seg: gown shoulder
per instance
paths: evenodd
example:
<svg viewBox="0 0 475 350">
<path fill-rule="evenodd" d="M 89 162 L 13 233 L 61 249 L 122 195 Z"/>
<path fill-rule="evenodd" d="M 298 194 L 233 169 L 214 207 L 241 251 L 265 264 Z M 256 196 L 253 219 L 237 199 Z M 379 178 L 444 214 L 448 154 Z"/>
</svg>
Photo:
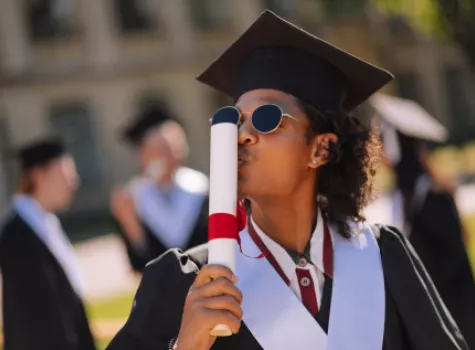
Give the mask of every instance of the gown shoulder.
<svg viewBox="0 0 475 350">
<path fill-rule="evenodd" d="M 469 349 L 458 327 L 439 294 L 417 253 L 404 235 L 394 227 L 382 225 L 374 225 L 379 233 L 378 241 L 380 246 L 382 263 L 387 293 L 394 301 L 396 309 L 401 319 L 408 338 L 414 349 Z"/>
</svg>

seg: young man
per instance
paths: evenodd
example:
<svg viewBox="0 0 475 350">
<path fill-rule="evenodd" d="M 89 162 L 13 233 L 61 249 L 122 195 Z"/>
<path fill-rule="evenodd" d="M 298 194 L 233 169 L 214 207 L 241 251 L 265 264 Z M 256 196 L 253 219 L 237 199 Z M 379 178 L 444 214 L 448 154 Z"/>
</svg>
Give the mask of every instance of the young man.
<svg viewBox="0 0 475 350">
<path fill-rule="evenodd" d="M 184 130 L 163 107 L 153 106 L 136 117 L 126 128 L 124 135 L 125 139 L 136 148 L 137 154 L 142 170 L 140 176 L 134 178 L 123 188 L 114 193 L 111 201 L 112 211 L 119 225 L 119 230 L 126 246 L 131 265 L 135 271 L 141 272 L 147 263 L 170 248 L 178 248 L 185 249 L 205 243 L 207 238 L 208 202 L 208 179 L 203 173 L 181 166 L 189 152 Z"/>
<path fill-rule="evenodd" d="M 387 223 L 400 229 L 409 240 L 426 268 L 449 311 L 462 332 L 470 348 L 475 348 L 475 307 L 475 283 L 467 253 L 465 249 L 462 224 L 455 202 L 452 191 L 438 181 L 432 174 L 425 158 L 426 151 L 425 142 L 443 142 L 447 136 L 447 131 L 441 124 L 414 102 L 377 93 L 370 100 L 379 117 L 375 122 L 380 124 L 386 158 L 386 165 L 394 171 L 396 176 L 396 187 L 389 197 Z"/>
<path fill-rule="evenodd" d="M 171 348 L 178 349 L 352 349 L 356 350 L 467 349 L 464 340 L 444 306 L 418 258 L 400 233 L 392 228 L 367 226 L 360 214 L 369 197 L 374 169 L 373 159 L 379 148 L 378 141 L 346 114 L 393 78 L 389 73 L 362 61 L 299 29 L 267 10 L 233 45 L 200 76 L 199 80 L 236 98 L 236 106 L 242 114 L 239 132 L 239 196 L 246 199 L 249 219 L 246 228 L 240 232 L 242 253 L 237 249 L 235 276 L 225 267 L 207 265 L 207 247 L 203 246 L 184 253 L 173 249 L 146 267 L 129 320 L 109 346 L 110 350 Z M 209 334 L 216 324 L 228 324 L 235 335 L 216 339 Z"/>
<path fill-rule="evenodd" d="M 13 199 L 11 213 L 4 224 L 0 234 L 0 264 L 3 280 L 3 306 L 4 346 L 5 350 L 55 349 L 60 350 L 91 350 L 95 347 L 81 298 L 82 294 L 82 283 L 73 249 L 57 218 L 53 213 L 68 208 L 78 185 L 78 177 L 72 157 L 66 153 L 60 140 L 48 138 L 26 146 L 20 152 L 22 175 L 17 193 Z"/>
</svg>

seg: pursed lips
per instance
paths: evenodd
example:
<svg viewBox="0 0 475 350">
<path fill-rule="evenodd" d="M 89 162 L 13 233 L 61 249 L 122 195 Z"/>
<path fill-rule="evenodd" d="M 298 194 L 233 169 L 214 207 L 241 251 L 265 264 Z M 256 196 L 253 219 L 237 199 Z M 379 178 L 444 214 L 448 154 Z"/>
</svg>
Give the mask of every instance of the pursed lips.
<svg viewBox="0 0 475 350">
<path fill-rule="evenodd" d="M 241 167 L 247 163 L 250 159 L 251 158 L 250 155 L 249 151 L 248 151 L 244 149 L 240 149 L 238 153 L 238 167 Z"/>
</svg>

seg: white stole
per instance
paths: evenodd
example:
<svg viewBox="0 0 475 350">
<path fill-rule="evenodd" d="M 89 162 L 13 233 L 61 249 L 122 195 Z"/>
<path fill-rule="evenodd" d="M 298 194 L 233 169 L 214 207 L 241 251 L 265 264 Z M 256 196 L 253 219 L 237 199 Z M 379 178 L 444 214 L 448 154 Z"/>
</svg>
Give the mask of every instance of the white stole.
<svg viewBox="0 0 475 350">
<path fill-rule="evenodd" d="M 332 299 L 328 336 L 274 269 L 267 259 L 257 259 L 249 258 L 237 251 L 236 264 L 237 285 L 243 294 L 243 320 L 260 345 L 267 350 L 293 349 L 306 350 L 381 350 L 383 342 L 385 314 L 385 297 L 384 280 L 379 248 L 370 228 L 362 224 L 361 231 L 350 239 L 346 239 L 340 236 L 333 227 L 329 227 L 334 243 L 334 273 Z M 240 233 L 243 252 L 251 256 L 257 256 L 260 252 L 246 229 Z"/>
<path fill-rule="evenodd" d="M 78 262 L 76 258 L 75 252 L 68 238 L 64 232 L 58 218 L 53 214 L 46 212 L 36 200 L 31 197 L 24 195 L 15 195 L 12 203 L 14 211 L 19 215 L 32 230 L 51 253 L 62 269 L 72 287 L 78 296 L 82 298 L 84 290 L 84 283 L 81 276 Z M 32 264 L 36 263 L 34 260 Z"/>
<path fill-rule="evenodd" d="M 202 207 L 208 187 L 208 180 L 205 175 L 191 169 L 185 168 L 180 168 L 176 173 L 174 187 L 171 191 L 168 200 L 166 196 L 151 179 L 145 178 L 140 178 L 132 182 L 129 186 L 129 191 L 133 198 L 137 214 L 142 221 L 162 243 L 167 248 L 185 248 L 186 245 L 190 238 Z"/>
</svg>

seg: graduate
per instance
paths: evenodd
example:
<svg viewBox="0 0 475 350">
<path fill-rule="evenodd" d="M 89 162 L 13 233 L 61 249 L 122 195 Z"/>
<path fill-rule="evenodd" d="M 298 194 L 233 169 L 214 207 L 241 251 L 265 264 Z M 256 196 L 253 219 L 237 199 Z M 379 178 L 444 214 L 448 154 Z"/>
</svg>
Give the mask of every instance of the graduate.
<svg viewBox="0 0 475 350">
<path fill-rule="evenodd" d="M 123 133 L 124 138 L 135 148 L 141 166 L 142 172 L 113 194 L 111 201 L 112 212 L 118 224 L 118 230 L 125 243 L 132 268 L 140 273 L 147 263 L 170 248 L 186 249 L 207 242 L 208 200 L 208 180 L 206 175 L 182 165 L 188 155 L 188 146 L 184 130 L 180 125 L 163 106 L 155 105 L 141 113 L 127 125 Z"/>
<path fill-rule="evenodd" d="M 475 348 L 475 285 L 474 278 L 464 243 L 464 237 L 461 219 L 456 206 L 452 189 L 432 175 L 431 170 L 426 159 L 426 142 L 441 143 L 448 137 L 447 129 L 415 102 L 377 93 L 369 100 L 376 113 L 375 121 L 382 134 L 386 165 L 395 172 L 396 185 L 389 197 L 386 223 L 399 228 L 409 240 L 426 268 L 443 300 L 463 334 L 470 348 Z M 378 201 L 372 205 L 379 205 Z"/>
<path fill-rule="evenodd" d="M 238 187 L 240 197 L 246 200 L 248 224 L 240 233 L 240 247 L 237 251 L 234 275 L 225 267 L 207 264 L 207 244 L 185 252 L 172 249 L 147 265 L 129 319 L 110 344 L 108 350 L 183 349 L 275 349 L 427 350 L 467 349 L 464 339 L 445 307 L 418 257 L 400 232 L 390 227 L 368 225 L 360 214 L 369 197 L 379 146 L 378 140 L 347 114 L 393 78 L 390 73 L 363 61 L 302 30 L 269 11 L 265 11 L 250 28 L 198 77 L 200 81 L 236 99 L 235 106 L 240 110 Z M 233 332 L 233 336 L 214 338 L 209 333 L 217 324 L 227 324 Z"/>
<path fill-rule="evenodd" d="M 0 266 L 3 278 L 3 314 L 4 350 L 30 350 L 34 349 L 69 350 L 91 350 L 95 348 L 82 300 L 83 286 L 73 248 L 58 219 L 53 213 L 66 209 L 71 202 L 79 182 L 73 158 L 66 151 L 61 141 L 55 138 L 45 138 L 24 147 L 19 153 L 22 175 L 17 193 L 13 198 L 11 211 L 2 227 L 0 235 Z"/>
</svg>

